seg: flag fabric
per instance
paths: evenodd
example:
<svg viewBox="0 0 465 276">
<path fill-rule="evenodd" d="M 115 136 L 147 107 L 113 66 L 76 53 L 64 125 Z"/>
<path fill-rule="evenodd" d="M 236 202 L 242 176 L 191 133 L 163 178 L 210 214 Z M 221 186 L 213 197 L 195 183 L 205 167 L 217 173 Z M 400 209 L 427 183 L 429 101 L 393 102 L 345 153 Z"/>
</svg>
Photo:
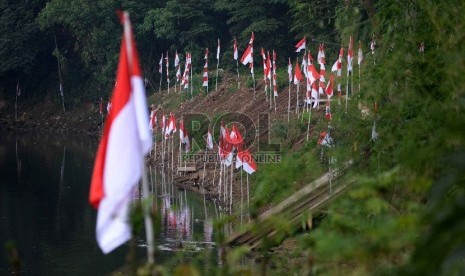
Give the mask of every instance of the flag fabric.
<svg viewBox="0 0 465 276">
<path fill-rule="evenodd" d="M 179 64 L 180 61 L 179 56 L 177 52 L 177 51 L 176 49 L 174 63 L 174 67 L 177 68 Z"/>
<path fill-rule="evenodd" d="M 288 75 L 289 83 L 291 83 L 293 79 L 292 70 L 292 65 L 290 57 L 289 56 L 288 63 Z"/>
<path fill-rule="evenodd" d="M 220 56 L 220 39 L 218 39 L 218 44 L 217 48 L 216 59 L 219 60 Z"/>
<path fill-rule="evenodd" d="M 308 54 L 308 60 L 307 73 L 307 77 L 310 81 L 310 84 L 313 84 L 315 81 L 320 79 L 320 75 L 317 71 L 311 60 L 311 56 L 309 52 Z"/>
<path fill-rule="evenodd" d="M 168 50 L 166 53 L 166 58 L 165 56 L 166 62 L 166 80 L 168 84 L 170 82 L 169 75 L 169 63 Z"/>
<path fill-rule="evenodd" d="M 176 82 L 178 82 L 182 79 L 181 78 L 180 61 L 179 56 L 177 52 L 176 50 L 174 62 L 174 67 L 176 71 Z"/>
<path fill-rule="evenodd" d="M 187 146 L 189 144 L 188 133 L 186 129 L 185 130 L 184 121 L 183 119 L 180 120 L 179 129 L 180 129 L 179 134 L 180 143 Z M 187 151 L 187 148 L 186 149 Z"/>
<path fill-rule="evenodd" d="M 207 134 L 206 145 L 209 150 L 213 150 L 213 139 L 210 129 L 209 129 Z"/>
<path fill-rule="evenodd" d="M 181 84 L 182 85 L 183 85 L 185 90 L 186 89 L 189 87 L 189 75 L 191 67 L 191 55 L 188 51 L 188 53 L 186 53 L 186 59 L 184 72 L 182 77 Z"/>
<path fill-rule="evenodd" d="M 250 63 L 252 75 L 253 73 L 253 47 L 254 35 L 253 31 L 248 45 L 248 46 L 243 54 L 241 58 L 241 63 L 244 65 L 246 65 Z"/>
<path fill-rule="evenodd" d="M 330 135 L 329 130 L 328 132 L 324 131 L 323 130 L 320 134 L 320 136 L 318 142 L 319 145 L 323 145 L 325 146 L 332 147 L 333 143 L 333 141 Z"/>
<path fill-rule="evenodd" d="M 162 52 L 161 57 L 159 63 L 159 73 L 162 74 L 163 59 L 164 57 L 163 58 L 163 54 Z"/>
<path fill-rule="evenodd" d="M 253 49 L 252 45 L 248 45 L 248 46 L 245 51 L 241 58 L 241 63 L 244 65 L 246 65 L 250 63 L 253 63 Z"/>
<path fill-rule="evenodd" d="M 301 69 L 307 79 L 308 75 L 307 69 L 308 67 L 307 58 L 307 54 L 304 54 L 303 58 L 302 59 Z"/>
<path fill-rule="evenodd" d="M 371 43 L 370 42 L 370 47 L 372 55 L 376 54 L 375 53 L 376 42 L 375 40 L 375 36 L 373 33 Z"/>
<path fill-rule="evenodd" d="M 352 66 L 353 58 L 353 38 L 354 37 L 350 36 L 348 49 L 347 58 L 347 63 L 348 61 L 347 67 L 347 71 L 350 72 L 353 70 L 353 64 Z"/>
<path fill-rule="evenodd" d="M 252 174 L 257 171 L 258 168 L 251 154 L 248 149 L 244 149 L 246 150 L 239 151 L 237 154 L 237 160 L 238 164 L 236 164 L 236 168 L 242 166 L 243 170 L 249 174 Z"/>
<path fill-rule="evenodd" d="M 148 123 L 147 107 L 143 82 L 138 56 L 128 14 L 123 12 L 122 21 L 124 28 L 124 34 L 122 40 L 116 79 L 118 79 L 111 98 L 112 106 L 112 111 L 106 119 L 104 130 L 97 152 L 90 186 L 89 201 L 92 206 L 98 210 L 97 218 L 96 235 L 99 246 L 105 254 L 110 252 L 131 238 L 131 228 L 128 222 L 128 214 L 134 189 L 142 176 L 144 157 L 150 150 L 152 141 L 150 133 L 147 127 Z"/>
<path fill-rule="evenodd" d="M 331 120 L 332 118 L 331 110 L 330 109 L 330 100 L 328 100 L 326 104 L 325 111 L 325 117 L 327 120 Z"/>
<path fill-rule="evenodd" d="M 237 41 L 235 36 L 234 38 L 233 53 L 233 59 L 236 60 L 238 59 L 238 54 Z"/>
<path fill-rule="evenodd" d="M 301 70 L 297 59 L 296 61 L 295 67 L 294 80 L 294 84 L 296 84 L 296 85 L 300 83 L 301 82 L 303 78 Z"/>
<path fill-rule="evenodd" d="M 60 83 L 59 88 L 61 98 L 62 97 L 64 96 L 64 92 L 62 83 Z"/>
<path fill-rule="evenodd" d="M 278 95 L 277 83 L 276 68 L 276 53 L 273 49 L 273 87 L 274 97 L 277 97 Z"/>
<path fill-rule="evenodd" d="M 154 132 L 156 129 L 156 125 L 157 121 L 156 112 L 154 107 L 152 107 L 150 115 L 149 127 L 150 131 Z"/>
<path fill-rule="evenodd" d="M 364 58 L 363 59 L 363 54 L 362 50 L 361 41 L 359 41 L 358 56 L 358 64 L 360 67 L 362 63 Z"/>
<path fill-rule="evenodd" d="M 342 59 L 344 51 L 344 50 L 341 46 L 338 59 L 336 61 L 332 67 L 331 71 L 333 72 L 337 72 L 337 76 L 340 77 L 342 74 Z"/>
<path fill-rule="evenodd" d="M 271 81 L 272 79 L 272 67 L 271 60 L 269 52 L 267 52 L 267 56 L 266 71 L 266 78 Z"/>
<path fill-rule="evenodd" d="M 202 86 L 208 87 L 208 48 L 206 48 L 205 53 L 205 57 L 204 55 L 205 62 L 203 70 L 202 81 L 203 81 Z"/>
<path fill-rule="evenodd" d="M 303 48 L 305 51 L 306 47 L 306 38 L 305 36 L 295 45 L 296 51 L 296 52 L 300 52 Z"/>
<path fill-rule="evenodd" d="M 329 100 L 333 95 L 334 78 L 334 75 L 331 75 L 330 77 L 330 81 L 328 83 L 326 87 L 325 92 Z"/>
<path fill-rule="evenodd" d="M 19 96 L 21 95 L 21 92 L 19 80 L 17 83 L 16 90 L 16 95 Z"/>
<path fill-rule="evenodd" d="M 176 124 L 176 120 L 174 114 L 170 112 L 170 118 L 169 118 L 166 126 L 165 135 L 165 139 L 169 138 L 169 135 L 171 135 L 171 133 L 175 133 L 177 131 Z"/>
<path fill-rule="evenodd" d="M 311 86 L 311 97 L 313 100 L 313 108 L 317 108 L 319 104 L 318 98 L 319 96 L 318 88 L 316 82 L 313 82 Z"/>
<path fill-rule="evenodd" d="M 374 141 L 376 141 L 379 135 L 378 134 L 376 130 L 376 121 L 374 121 L 372 128 L 371 139 Z"/>
<path fill-rule="evenodd" d="M 323 64 L 325 64 L 325 57 L 324 48 L 324 44 L 320 44 L 319 46 L 318 57 L 317 55 L 317 60 L 320 65 Z"/>
<path fill-rule="evenodd" d="M 162 134 L 164 134 L 166 129 L 166 117 L 164 113 L 162 116 L 161 128 Z"/>
<path fill-rule="evenodd" d="M 265 92 L 267 89 L 268 84 L 267 79 L 267 73 L 268 75 L 267 68 L 267 58 L 263 47 L 262 47 L 260 52 L 262 57 L 263 63 L 263 76 L 265 88 Z"/>
</svg>

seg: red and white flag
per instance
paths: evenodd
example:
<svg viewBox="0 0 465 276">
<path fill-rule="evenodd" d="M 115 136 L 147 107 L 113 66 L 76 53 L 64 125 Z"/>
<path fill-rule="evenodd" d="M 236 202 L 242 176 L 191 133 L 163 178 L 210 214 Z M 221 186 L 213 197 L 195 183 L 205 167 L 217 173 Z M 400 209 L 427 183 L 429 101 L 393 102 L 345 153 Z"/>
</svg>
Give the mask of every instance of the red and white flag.
<svg viewBox="0 0 465 276">
<path fill-rule="evenodd" d="M 90 204 L 98 210 L 96 230 L 96 235 L 99 246 L 105 254 L 110 252 L 131 238 L 131 227 L 129 223 L 128 213 L 132 202 L 134 189 L 142 176 L 144 157 L 150 150 L 152 141 L 148 126 L 147 107 L 141 69 L 130 22 L 129 16 L 126 12 L 122 14 L 122 22 L 124 26 L 124 33 L 122 41 L 117 72 L 117 84 L 114 88 L 111 100 L 112 104 L 112 111 L 106 119 L 104 130 L 97 152 L 92 175 L 89 197 Z"/>
<path fill-rule="evenodd" d="M 330 135 L 329 130 L 328 132 L 324 131 L 323 130 L 320 134 L 320 136 L 318 142 L 319 145 L 324 145 L 330 147 L 334 146 L 333 145 L 333 141 Z"/>
<path fill-rule="evenodd" d="M 300 52 L 303 48 L 304 51 L 306 48 L 306 37 L 304 37 L 295 45 L 296 51 L 296 52 Z"/>
<path fill-rule="evenodd" d="M 209 129 L 207 134 L 206 145 L 209 150 L 213 150 L 214 145 L 213 144 L 213 139 L 210 129 Z"/>
<path fill-rule="evenodd" d="M 358 64 L 360 67 L 362 63 L 364 58 L 363 55 L 361 43 L 361 41 L 359 41 L 358 56 Z"/>
<path fill-rule="evenodd" d="M 317 55 L 317 60 L 320 65 L 323 64 L 325 64 L 325 57 L 324 48 L 324 44 L 320 44 L 319 46 L 318 57 Z"/>
<path fill-rule="evenodd" d="M 244 149 L 246 150 L 239 151 L 237 154 L 237 162 L 236 166 L 238 169 L 241 165 L 243 169 L 243 170 L 249 174 L 256 172 L 258 168 L 251 154 L 248 149 Z"/>
<path fill-rule="evenodd" d="M 234 39 L 233 52 L 233 56 L 234 60 L 237 60 L 238 58 L 238 54 L 237 41 L 235 36 Z"/>
<path fill-rule="evenodd" d="M 334 78 L 334 75 L 331 75 L 330 77 L 330 81 L 328 83 L 326 87 L 325 92 L 328 98 L 331 98 L 333 95 Z"/>
<path fill-rule="evenodd" d="M 250 63 L 253 63 L 253 46 L 250 44 L 249 44 L 242 56 L 241 59 L 241 63 L 244 65 L 246 65 Z"/>
<path fill-rule="evenodd" d="M 326 103 L 325 112 L 325 117 L 329 122 L 332 118 L 332 116 L 330 108 L 330 100 L 328 99 Z"/>
<path fill-rule="evenodd" d="M 252 64 L 251 66 L 253 66 L 253 47 L 254 35 L 253 31 L 248 45 L 248 46 L 243 54 L 241 58 L 241 62 L 243 65 Z M 251 67 L 252 69 L 253 71 L 253 67 Z"/>
<path fill-rule="evenodd" d="M 218 39 L 218 44 L 217 48 L 216 59 L 219 60 L 220 56 L 220 39 Z"/>
<path fill-rule="evenodd" d="M 165 114 L 162 115 L 161 130 L 162 134 L 164 134 L 166 130 L 166 118 Z"/>
<path fill-rule="evenodd" d="M 345 50 L 341 47 L 340 49 L 339 56 L 335 63 L 333 65 L 331 71 L 333 72 L 337 72 L 337 76 L 341 76 L 342 70 L 342 59 L 344 51 Z"/>
<path fill-rule="evenodd" d="M 351 35 L 350 37 L 348 49 L 347 60 L 348 61 L 347 68 L 348 72 L 351 72 L 353 69 L 353 50 L 353 38 Z"/>
<path fill-rule="evenodd" d="M 372 55 L 374 55 L 375 51 L 376 43 L 375 39 L 375 35 L 373 33 L 371 43 L 370 42 L 370 47 Z"/>
<path fill-rule="evenodd" d="M 168 84 L 170 82 L 169 75 L 169 63 L 168 50 L 166 53 L 166 58 L 165 56 L 166 62 L 166 80 Z"/>
<path fill-rule="evenodd" d="M 163 57 L 164 59 L 163 54 L 162 52 L 161 57 L 159 63 L 159 73 L 162 74 L 163 64 Z"/>
<path fill-rule="evenodd" d="M 174 114 L 170 112 L 170 118 L 168 120 L 165 132 L 165 139 L 169 138 L 169 135 L 171 135 L 171 133 L 175 133 L 177 131 L 176 124 L 176 120 Z"/>
<path fill-rule="evenodd" d="M 293 79 L 292 70 L 292 65 L 290 57 L 289 56 L 288 63 L 288 75 L 289 83 L 291 83 Z"/>
<path fill-rule="evenodd" d="M 312 62 L 312 58 L 309 52 L 308 54 L 308 58 L 307 77 L 310 81 L 310 84 L 313 84 L 315 81 L 320 79 L 320 75 L 316 69 Z"/>
<path fill-rule="evenodd" d="M 177 51 L 176 49 L 174 63 L 174 67 L 177 68 L 179 64 L 180 61 L 179 56 L 177 52 Z"/>
<path fill-rule="evenodd" d="M 186 129 L 185 128 L 183 119 L 181 119 L 179 129 L 180 127 L 179 135 L 180 143 L 184 145 L 185 145 L 185 150 L 188 151 L 190 146 L 188 135 L 188 133 Z"/>
<path fill-rule="evenodd" d="M 301 82 L 303 78 L 301 70 L 297 59 L 296 61 L 295 67 L 294 80 L 294 84 L 296 84 L 296 85 L 300 83 Z"/>
<path fill-rule="evenodd" d="M 181 84 L 182 86 L 183 84 L 185 90 L 186 89 L 189 87 L 189 76 L 191 65 L 191 55 L 190 53 L 186 53 L 186 57 L 185 68 L 184 73 L 182 77 Z"/>
<path fill-rule="evenodd" d="M 205 53 L 205 57 L 204 55 L 205 62 L 203 70 L 202 81 L 202 86 L 208 87 L 208 48 L 206 48 Z"/>
<path fill-rule="evenodd" d="M 267 54 L 267 58 L 266 71 L 266 75 L 267 79 L 271 81 L 272 79 L 272 65 L 270 55 L 268 50 Z"/>
<path fill-rule="evenodd" d="M 150 131 L 154 132 L 156 130 L 157 118 L 155 108 L 152 108 L 151 111 L 150 116 L 149 127 Z"/>
<path fill-rule="evenodd" d="M 273 87 L 274 97 L 277 97 L 278 95 L 277 83 L 276 68 L 276 53 L 273 49 Z"/>
</svg>

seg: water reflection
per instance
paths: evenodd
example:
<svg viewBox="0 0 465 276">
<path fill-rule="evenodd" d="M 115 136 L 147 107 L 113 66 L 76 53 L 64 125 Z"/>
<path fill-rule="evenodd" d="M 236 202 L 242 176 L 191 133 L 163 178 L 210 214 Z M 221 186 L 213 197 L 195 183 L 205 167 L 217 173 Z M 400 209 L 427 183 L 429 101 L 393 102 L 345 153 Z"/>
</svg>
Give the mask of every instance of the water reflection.
<svg viewBox="0 0 465 276">
<path fill-rule="evenodd" d="M 97 245 L 95 235 L 96 212 L 88 204 L 89 185 L 98 139 L 83 137 L 5 132 L 0 135 L 0 275 L 10 274 L 10 267 L 4 245 L 11 240 L 16 242 L 22 265 L 22 272 L 26 275 L 106 275 L 124 264 L 128 250 L 128 245 L 120 247 L 108 255 L 103 255 Z M 156 260 L 162 264 L 171 260 L 180 249 L 190 249 L 194 252 L 208 248 L 215 250 L 212 223 L 214 206 L 204 202 L 203 198 L 185 191 L 181 191 L 174 187 L 169 176 L 152 167 L 150 172 L 151 188 L 156 197 L 155 205 L 162 219 L 162 232 L 156 243 L 163 252 Z M 147 255 L 143 247 L 145 240 L 141 235 L 138 254 L 141 259 Z"/>
</svg>

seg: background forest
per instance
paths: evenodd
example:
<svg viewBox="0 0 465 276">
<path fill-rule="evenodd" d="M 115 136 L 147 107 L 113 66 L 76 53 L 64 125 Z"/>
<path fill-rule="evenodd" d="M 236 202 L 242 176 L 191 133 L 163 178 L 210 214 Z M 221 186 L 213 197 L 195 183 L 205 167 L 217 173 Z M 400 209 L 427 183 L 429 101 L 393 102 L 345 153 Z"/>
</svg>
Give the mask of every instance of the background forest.
<svg viewBox="0 0 465 276">
<path fill-rule="evenodd" d="M 465 6 L 462 1 L 404 0 L 314 0 L 264 1 L 254 0 L 128 1 L 40 0 L 18 1 L 0 0 L 0 7 L 0 100 L 11 102 L 14 98 L 16 83 L 20 81 L 25 100 L 34 103 L 59 97 L 57 63 L 61 65 L 65 92 L 73 104 L 107 98 L 113 85 L 121 30 L 115 11 L 120 8 L 130 12 L 135 30 L 143 71 L 151 83 L 158 84 L 158 61 L 162 52 L 192 52 L 194 67 L 201 68 L 203 48 L 216 49 L 217 37 L 222 41 L 221 68 L 235 70 L 232 55 L 232 39 L 237 36 L 240 56 L 253 30 L 255 34 L 255 48 L 275 49 L 278 53 L 278 66 L 284 69 L 288 56 L 295 58 L 294 45 L 302 36 L 307 36 L 307 48 L 316 51 L 318 43 L 311 40 L 325 41 L 328 65 L 335 61 L 340 45 L 347 46 L 350 35 L 362 43 L 365 55 L 363 88 L 357 96 L 358 105 L 351 104 L 349 112 L 333 119 L 335 146 L 334 155 L 341 161 L 351 159 L 356 161 L 349 176 L 357 178 L 355 186 L 331 204 L 324 219 L 315 231 L 299 236 L 299 245 L 308 257 L 307 271 L 315 273 L 352 274 L 461 275 L 465 269 L 465 130 L 465 32 Z M 291 188 L 305 157 L 303 152 L 284 158 L 282 167 L 270 166 L 257 175 L 256 204 L 265 204 L 272 200 L 269 196 Z M 357 111 L 360 105 L 370 107 L 370 114 L 362 117 Z M 370 139 L 374 120 L 380 137 L 375 141 Z M 376 42 L 375 54 L 368 53 L 372 35 Z M 421 44 L 425 45 L 424 51 L 418 51 Z M 276 178 L 283 175 L 291 176 L 287 178 Z"/>
</svg>

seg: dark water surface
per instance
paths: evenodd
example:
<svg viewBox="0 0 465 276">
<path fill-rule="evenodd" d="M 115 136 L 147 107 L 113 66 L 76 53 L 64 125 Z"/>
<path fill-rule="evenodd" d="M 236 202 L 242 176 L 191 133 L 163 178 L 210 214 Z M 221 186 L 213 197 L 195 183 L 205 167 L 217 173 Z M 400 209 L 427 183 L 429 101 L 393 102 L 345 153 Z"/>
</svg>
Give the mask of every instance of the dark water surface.
<svg viewBox="0 0 465 276">
<path fill-rule="evenodd" d="M 106 275 L 124 264 L 128 248 L 127 244 L 107 255 L 103 255 L 97 245 L 95 238 L 96 211 L 90 207 L 87 201 L 94 158 L 98 141 L 94 138 L 26 133 L 0 132 L 0 275 L 8 275 L 11 268 L 4 245 L 13 240 L 17 247 L 22 266 L 21 271 L 23 275 Z M 213 240 L 212 220 L 216 215 L 215 208 L 201 197 L 172 187 L 170 181 L 161 177 L 153 171 L 150 178 L 157 181 L 152 186 L 157 195 L 157 205 L 162 222 L 160 237 L 156 241 L 158 249 L 156 261 L 162 264 L 176 263 L 179 258 L 179 247 L 188 248 L 193 259 L 196 255 L 208 251 L 214 260 L 217 254 Z M 146 252 L 144 236 L 138 238 L 138 255 L 141 259 L 145 257 Z"/>
</svg>

